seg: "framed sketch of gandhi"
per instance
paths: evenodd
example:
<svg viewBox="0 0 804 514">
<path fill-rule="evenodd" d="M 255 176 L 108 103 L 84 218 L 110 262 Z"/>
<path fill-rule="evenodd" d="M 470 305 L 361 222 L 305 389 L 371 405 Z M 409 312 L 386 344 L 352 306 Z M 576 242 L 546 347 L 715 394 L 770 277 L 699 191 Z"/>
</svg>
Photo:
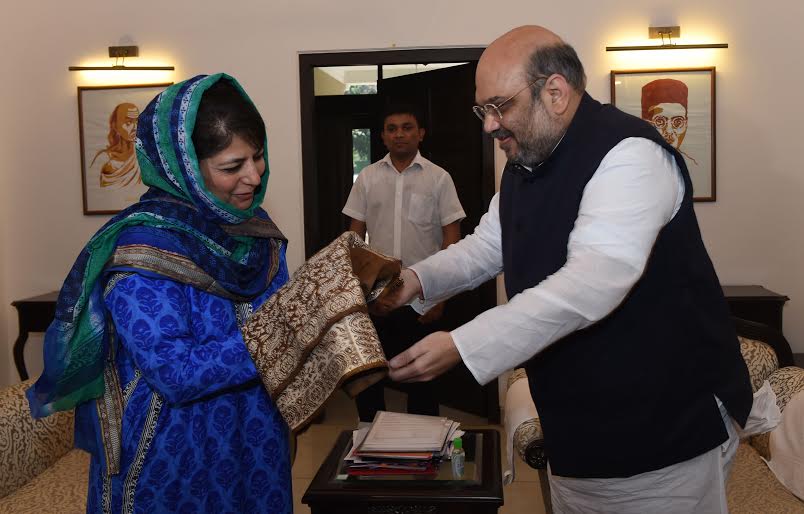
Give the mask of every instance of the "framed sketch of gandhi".
<svg viewBox="0 0 804 514">
<path fill-rule="evenodd" d="M 78 105 L 81 158 L 81 170 L 84 214 L 113 214 L 136 202 L 148 188 L 142 183 L 135 148 L 138 116 L 151 100 L 171 83 L 119 86 L 78 87 Z"/>
<path fill-rule="evenodd" d="M 650 122 L 670 145 L 676 148 L 684 157 L 693 184 L 693 200 L 698 201 L 716 201 L 715 163 L 715 67 L 680 69 L 611 71 L 611 103 L 621 110 Z"/>
</svg>

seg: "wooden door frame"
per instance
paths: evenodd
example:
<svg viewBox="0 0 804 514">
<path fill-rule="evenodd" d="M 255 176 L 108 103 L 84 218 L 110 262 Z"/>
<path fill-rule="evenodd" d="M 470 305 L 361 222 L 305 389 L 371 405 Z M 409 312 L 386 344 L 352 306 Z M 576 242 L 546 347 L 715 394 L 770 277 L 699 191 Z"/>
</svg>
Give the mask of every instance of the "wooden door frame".
<svg viewBox="0 0 804 514">
<path fill-rule="evenodd" d="M 302 149 L 302 168 L 305 259 L 311 257 L 310 250 L 313 246 L 313 234 L 318 232 L 318 203 L 310 200 L 317 196 L 317 169 L 316 160 L 317 150 L 314 127 L 314 68 L 328 66 L 378 65 L 421 63 L 458 62 L 477 62 L 486 47 L 451 47 L 449 48 L 422 48 L 368 51 L 331 52 L 303 52 L 299 54 L 300 104 Z M 482 167 L 484 173 L 494 174 L 494 161 L 493 152 L 484 149 Z"/>
</svg>

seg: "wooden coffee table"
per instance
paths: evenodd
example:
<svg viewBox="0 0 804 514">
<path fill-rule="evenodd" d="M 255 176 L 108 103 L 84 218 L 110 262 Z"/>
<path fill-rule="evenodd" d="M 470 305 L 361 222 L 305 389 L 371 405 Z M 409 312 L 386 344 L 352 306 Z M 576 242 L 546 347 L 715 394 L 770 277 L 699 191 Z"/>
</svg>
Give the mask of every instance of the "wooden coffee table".
<svg viewBox="0 0 804 514">
<path fill-rule="evenodd" d="M 343 458 L 351 447 L 352 431 L 345 431 L 341 433 L 334 447 L 324 462 L 302 498 L 302 502 L 310 507 L 312 514 L 496 514 L 503 503 L 499 434 L 494 430 L 467 431 L 463 439 L 466 452 L 466 465 L 463 477 L 457 478 L 453 476 L 449 460 L 442 462 L 438 475 L 418 476 L 350 477 L 345 474 Z"/>
</svg>

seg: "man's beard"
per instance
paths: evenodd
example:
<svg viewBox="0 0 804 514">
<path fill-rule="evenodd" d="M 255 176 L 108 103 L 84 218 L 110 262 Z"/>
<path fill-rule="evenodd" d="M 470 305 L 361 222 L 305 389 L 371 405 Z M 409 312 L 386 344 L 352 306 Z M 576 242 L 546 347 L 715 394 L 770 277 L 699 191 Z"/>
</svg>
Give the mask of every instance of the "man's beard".
<svg viewBox="0 0 804 514">
<path fill-rule="evenodd" d="M 552 123 L 544 106 L 539 99 L 535 99 L 526 119 L 525 126 L 520 130 L 515 129 L 520 134 L 516 135 L 511 131 L 501 127 L 490 134 L 494 138 L 501 139 L 507 137 L 514 137 L 518 149 L 514 155 L 507 155 L 509 162 L 527 166 L 531 166 L 541 163 L 549 157 L 562 137 L 562 128 L 556 124 Z"/>
</svg>

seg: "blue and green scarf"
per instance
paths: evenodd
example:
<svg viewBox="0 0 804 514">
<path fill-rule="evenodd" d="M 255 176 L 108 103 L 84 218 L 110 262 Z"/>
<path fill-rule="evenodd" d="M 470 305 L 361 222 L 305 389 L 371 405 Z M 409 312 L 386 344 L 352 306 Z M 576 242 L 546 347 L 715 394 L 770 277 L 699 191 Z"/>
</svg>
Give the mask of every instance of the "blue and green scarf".
<svg viewBox="0 0 804 514">
<path fill-rule="evenodd" d="M 27 393 L 33 417 L 43 417 L 57 411 L 69 410 L 85 402 L 99 398 L 110 390 L 109 377 L 103 378 L 115 350 L 103 302 L 104 277 L 111 271 L 134 271 L 170 278 L 234 300 L 243 301 L 255 298 L 267 288 L 277 270 L 283 237 L 260 205 L 265 195 L 268 173 L 267 140 L 265 150 L 266 171 L 249 210 L 240 210 L 220 200 L 205 186 L 192 141 L 192 134 L 200 101 L 205 91 L 219 80 L 229 80 L 247 100 L 246 94 L 234 78 L 224 74 L 202 75 L 171 86 L 153 99 L 138 119 L 136 150 L 143 181 L 150 189 L 138 202 L 116 215 L 94 235 L 81 252 L 66 279 L 58 297 L 55 318 L 46 333 L 44 345 L 44 372 Z"/>
</svg>

